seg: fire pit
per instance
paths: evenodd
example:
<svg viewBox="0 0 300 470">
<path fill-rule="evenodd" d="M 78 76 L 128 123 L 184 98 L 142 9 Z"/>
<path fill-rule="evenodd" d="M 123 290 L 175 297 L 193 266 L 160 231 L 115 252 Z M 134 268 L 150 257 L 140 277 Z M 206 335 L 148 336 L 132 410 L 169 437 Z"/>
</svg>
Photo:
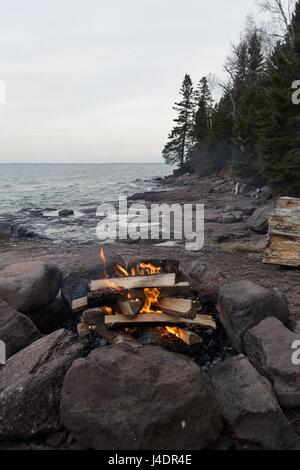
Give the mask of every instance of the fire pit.
<svg viewBox="0 0 300 470">
<path fill-rule="evenodd" d="M 103 250 L 100 250 L 100 269 L 98 279 L 94 278 L 86 282 L 87 290 L 84 296 L 72 299 L 71 304 L 73 313 L 78 315 L 77 332 L 83 338 L 89 338 L 97 345 L 97 339 L 103 339 L 110 344 L 126 340 L 137 340 L 144 344 L 152 344 L 159 345 L 169 350 L 182 353 L 195 358 L 201 366 L 209 365 L 230 355 L 232 350 L 220 325 L 216 323 L 214 311 L 211 312 L 197 300 L 197 292 L 192 289 L 189 281 L 179 268 L 179 262 L 174 260 L 144 260 L 134 261 L 126 264 L 120 257 L 113 261 L 107 261 Z"/>
</svg>

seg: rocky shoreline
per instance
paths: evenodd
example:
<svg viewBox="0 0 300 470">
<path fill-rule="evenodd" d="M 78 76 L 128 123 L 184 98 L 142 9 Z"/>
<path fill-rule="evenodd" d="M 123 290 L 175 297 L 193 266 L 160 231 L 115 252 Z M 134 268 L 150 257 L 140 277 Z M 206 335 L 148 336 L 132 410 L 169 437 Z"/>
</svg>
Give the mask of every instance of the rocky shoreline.
<svg viewBox="0 0 300 470">
<path fill-rule="evenodd" d="M 262 264 L 262 254 L 266 236 L 265 211 L 274 204 L 270 194 L 245 188 L 236 194 L 236 182 L 229 179 L 183 177 L 160 180 L 162 191 L 133 195 L 133 201 L 175 203 L 204 202 L 206 207 L 206 241 L 204 249 L 198 253 L 187 252 L 181 244 L 163 247 L 141 242 L 137 245 L 117 242 L 105 246 L 107 259 L 120 255 L 126 262 L 136 258 L 138 245 L 139 258 L 178 259 L 182 270 L 189 279 L 197 298 L 214 316 L 219 326 L 219 335 L 203 334 L 204 342 L 199 350 L 174 348 L 153 342 L 153 337 L 140 335 L 133 341 L 109 345 L 105 339 L 80 339 L 74 329 L 74 315 L 59 293 L 64 285 L 64 280 L 81 273 L 83 279 L 98 262 L 100 242 L 88 245 L 64 244 L 57 245 L 45 240 L 17 240 L 3 241 L 0 246 L 0 335 L 8 345 L 8 363 L 0 368 L 0 449 L 177 449 L 203 449 L 300 449 L 300 368 L 292 364 L 290 345 L 300 337 L 300 271 Z"/>
</svg>

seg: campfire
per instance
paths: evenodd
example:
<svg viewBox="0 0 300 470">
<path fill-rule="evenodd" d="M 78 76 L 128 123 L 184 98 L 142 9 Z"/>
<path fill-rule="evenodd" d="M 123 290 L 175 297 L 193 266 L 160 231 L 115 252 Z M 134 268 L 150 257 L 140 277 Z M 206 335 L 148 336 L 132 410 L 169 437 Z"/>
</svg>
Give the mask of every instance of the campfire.
<svg viewBox="0 0 300 470">
<path fill-rule="evenodd" d="M 150 260 L 135 262 L 127 265 L 116 262 L 109 270 L 114 272 L 114 276 L 109 275 L 107 269 L 108 263 L 102 248 L 99 255 L 103 270 L 102 278 L 90 281 L 88 285 L 88 292 L 86 296 L 72 301 L 72 311 L 82 313 L 77 329 L 81 337 L 87 336 L 93 331 L 112 342 L 122 333 L 127 335 L 130 327 L 149 326 L 156 326 L 163 335 L 172 335 L 191 346 L 202 342 L 201 336 L 193 331 L 193 327 L 197 326 L 206 329 L 216 329 L 216 324 L 211 316 L 201 314 L 201 305 L 193 300 L 190 285 L 179 270 L 179 263 L 171 260 Z"/>
</svg>

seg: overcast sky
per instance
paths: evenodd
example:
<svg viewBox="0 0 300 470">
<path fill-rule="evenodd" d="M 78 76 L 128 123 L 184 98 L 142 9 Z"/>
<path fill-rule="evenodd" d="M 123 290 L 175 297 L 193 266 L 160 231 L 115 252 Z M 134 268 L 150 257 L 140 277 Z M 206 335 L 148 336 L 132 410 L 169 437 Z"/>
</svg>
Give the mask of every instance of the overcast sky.
<svg viewBox="0 0 300 470">
<path fill-rule="evenodd" d="M 94 162 L 161 161 L 161 150 L 164 145 L 174 117 L 172 107 L 185 73 L 190 73 L 194 81 L 211 72 L 221 76 L 224 61 L 230 50 L 230 41 L 236 41 L 243 27 L 247 14 L 258 12 L 254 0 L 25 0 L 0 0 L 0 77 L 7 85 L 7 105 L 0 105 L 0 162 Z"/>
</svg>

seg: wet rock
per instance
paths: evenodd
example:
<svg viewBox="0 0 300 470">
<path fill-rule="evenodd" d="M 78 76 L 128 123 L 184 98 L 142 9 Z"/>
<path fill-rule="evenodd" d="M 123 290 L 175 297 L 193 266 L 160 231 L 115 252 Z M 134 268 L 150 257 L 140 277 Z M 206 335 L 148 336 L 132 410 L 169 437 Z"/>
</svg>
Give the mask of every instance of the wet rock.
<svg viewBox="0 0 300 470">
<path fill-rule="evenodd" d="M 38 330 L 29 318 L 13 309 L 10 305 L 0 299 L 0 340 L 4 341 L 6 345 L 6 355 L 7 359 L 40 338 L 42 337 Z"/>
<path fill-rule="evenodd" d="M 271 215 L 273 208 L 273 204 L 270 204 L 257 208 L 256 210 L 250 218 L 247 223 L 247 228 L 248 228 L 253 231 L 260 234 L 267 234 L 269 229 L 269 219 Z"/>
<path fill-rule="evenodd" d="M 288 306 L 284 299 L 272 291 L 270 291 L 250 281 L 238 281 L 225 285 L 220 289 L 217 302 L 217 308 L 220 316 L 220 320 L 226 331 L 233 345 L 237 351 L 243 352 L 243 342 L 245 333 L 263 320 L 268 317 L 276 317 L 285 324 L 288 322 L 289 312 Z"/>
<path fill-rule="evenodd" d="M 28 261 L 15 264 L 9 266 L 0 272 L 0 299 L 4 300 L 11 305 L 17 310 L 26 314 L 44 307 L 53 301 L 57 295 L 61 285 L 61 272 L 56 265 L 35 261 Z"/>
<path fill-rule="evenodd" d="M 203 449 L 218 438 L 221 427 L 219 410 L 211 384 L 204 372 L 189 359 L 179 355 L 167 352 L 156 346 L 142 346 L 137 343 L 121 343 L 116 345 L 95 350 L 85 359 L 75 361 L 65 378 L 61 402 L 61 415 L 63 423 L 80 444 L 90 449 L 111 450 Z"/>
<path fill-rule="evenodd" d="M 14 225 L 8 222 L 6 222 L 0 221 L 0 240 L 8 240 L 12 237 Z"/>
<path fill-rule="evenodd" d="M 59 217 L 60 217 L 64 218 L 69 217 L 74 215 L 74 211 L 69 209 L 63 209 L 58 212 Z"/>
<path fill-rule="evenodd" d="M 14 226 L 13 231 L 13 237 L 18 239 L 29 238 L 35 238 L 36 236 L 35 232 L 29 228 L 23 225 L 18 225 L 20 226 Z"/>
<path fill-rule="evenodd" d="M 72 362 L 84 353 L 83 347 L 77 335 L 65 330 L 60 330 L 37 341 L 13 356 L 2 369 L 0 375 L 0 440 L 8 440 L 27 439 L 47 433 L 61 431 L 59 412 L 60 395 L 64 377 Z"/>
<path fill-rule="evenodd" d="M 245 349 L 248 356 L 253 365 L 264 375 L 270 379 L 273 384 L 279 401 L 282 406 L 286 408 L 291 408 L 300 407 L 300 365 L 292 362 L 292 356 L 296 349 L 293 349 L 293 344 L 297 342 L 300 350 L 300 334 L 294 333 L 289 330 L 276 318 L 267 318 L 254 328 L 248 331 L 245 337 Z"/>
<path fill-rule="evenodd" d="M 300 439 L 293 430 L 280 408 L 270 382 L 265 378 L 261 376 L 244 356 L 241 355 L 230 359 L 212 369 L 209 374 L 215 388 L 222 415 L 238 439 L 247 441 L 261 445 L 265 450 L 292 450 L 300 448 Z"/>
</svg>

